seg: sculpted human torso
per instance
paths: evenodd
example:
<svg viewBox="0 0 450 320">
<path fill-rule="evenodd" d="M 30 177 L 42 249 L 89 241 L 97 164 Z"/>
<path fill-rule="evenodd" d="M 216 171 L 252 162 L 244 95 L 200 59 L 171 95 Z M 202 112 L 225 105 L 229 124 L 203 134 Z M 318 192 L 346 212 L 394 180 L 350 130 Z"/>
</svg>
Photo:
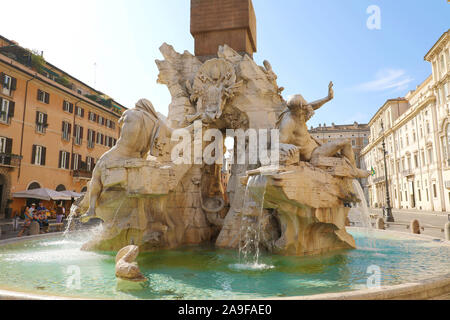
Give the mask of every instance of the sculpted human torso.
<svg viewBox="0 0 450 320">
<path fill-rule="evenodd" d="M 285 144 L 297 146 L 299 150 L 300 154 L 301 160 L 306 161 L 312 160 L 310 159 L 314 150 L 319 146 L 315 140 L 309 134 L 305 119 L 305 115 L 300 111 L 298 112 L 293 112 L 284 115 L 280 123 L 280 143 Z"/>
</svg>

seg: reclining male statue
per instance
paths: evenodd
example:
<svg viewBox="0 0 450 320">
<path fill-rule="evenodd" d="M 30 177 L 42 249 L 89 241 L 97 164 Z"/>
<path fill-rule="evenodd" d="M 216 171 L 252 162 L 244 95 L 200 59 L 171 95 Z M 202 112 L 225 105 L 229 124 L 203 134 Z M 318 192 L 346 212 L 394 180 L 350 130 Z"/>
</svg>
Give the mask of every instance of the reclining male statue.
<svg viewBox="0 0 450 320">
<path fill-rule="evenodd" d="M 315 111 L 334 98 L 333 83 L 330 81 L 328 97 L 309 103 L 300 95 L 294 95 L 288 101 L 286 110 L 281 114 L 277 122 L 277 127 L 280 131 L 280 156 L 285 158 L 293 155 L 299 151 L 301 161 L 311 161 L 319 157 L 332 157 L 336 156 L 340 153 L 345 158 L 352 168 L 354 178 L 365 178 L 369 176 L 369 172 L 357 168 L 354 154 L 352 146 L 350 142 L 345 140 L 337 140 L 323 144 L 321 144 L 310 135 L 306 123 L 313 116 Z"/>
<path fill-rule="evenodd" d="M 169 135 L 171 130 L 164 122 L 160 120 L 151 102 L 145 99 L 141 99 L 136 104 L 135 108 L 125 111 L 119 121 L 119 125 L 121 125 L 121 135 L 116 145 L 99 159 L 93 171 L 92 178 L 89 184 L 87 196 L 89 203 L 89 208 L 87 212 L 83 217 L 88 217 L 95 216 L 95 210 L 98 199 L 103 189 L 102 180 L 102 173 L 106 168 L 107 164 L 117 160 L 140 159 L 146 159 L 148 153 L 152 154 L 153 149 L 156 147 L 158 137 Z"/>
</svg>

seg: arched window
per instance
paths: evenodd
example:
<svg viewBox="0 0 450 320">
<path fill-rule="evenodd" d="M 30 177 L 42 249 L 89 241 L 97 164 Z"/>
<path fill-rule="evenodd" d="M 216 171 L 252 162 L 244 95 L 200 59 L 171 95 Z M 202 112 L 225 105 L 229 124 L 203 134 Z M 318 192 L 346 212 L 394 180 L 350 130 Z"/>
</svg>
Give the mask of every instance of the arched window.
<svg viewBox="0 0 450 320">
<path fill-rule="evenodd" d="M 65 191 L 66 191 L 66 187 L 63 185 L 61 184 L 56 187 L 56 191 L 60 192 Z"/>
<path fill-rule="evenodd" d="M 35 182 L 34 182 L 29 185 L 27 190 L 31 190 L 40 189 L 41 187 L 39 183 Z"/>
</svg>

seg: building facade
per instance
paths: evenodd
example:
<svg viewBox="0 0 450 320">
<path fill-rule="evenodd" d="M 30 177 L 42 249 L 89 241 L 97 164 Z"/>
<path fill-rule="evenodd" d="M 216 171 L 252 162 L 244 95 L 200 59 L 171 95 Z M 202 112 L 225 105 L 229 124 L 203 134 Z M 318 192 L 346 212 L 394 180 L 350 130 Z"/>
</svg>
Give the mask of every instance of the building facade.
<svg viewBox="0 0 450 320">
<path fill-rule="evenodd" d="M 20 212 L 26 201 L 19 199 L 12 199 L 12 193 L 41 187 L 59 191 L 69 190 L 79 192 L 84 192 L 95 165 L 100 156 L 114 146 L 119 136 L 120 130 L 118 121 L 125 107 L 45 61 L 41 55 L 33 53 L 21 47 L 16 43 L 0 36 L 0 192 L 0 218 L 4 216 L 6 207 L 10 207 L 13 212 Z"/>
<path fill-rule="evenodd" d="M 450 157 L 449 153 L 450 137 L 449 127 L 450 85 L 450 31 L 446 31 L 425 57 L 426 61 L 430 62 L 432 67 L 432 74 L 413 91 L 409 92 L 404 98 L 390 99 L 381 107 L 369 123 L 370 131 L 369 145 L 362 151 L 362 158 L 366 167 L 374 170 L 373 176 L 369 177 L 366 187 L 371 207 L 381 207 L 386 205 L 386 193 L 384 159 L 382 148 L 382 140 L 386 144 L 387 178 L 392 207 L 399 209 L 414 209 L 432 211 L 450 211 Z"/>
<path fill-rule="evenodd" d="M 370 132 L 367 124 L 358 124 L 356 121 L 354 124 L 344 125 L 337 125 L 333 123 L 329 127 L 325 123 L 322 127 L 322 124 L 315 128 L 311 127 L 309 131 L 312 137 L 322 143 L 332 142 L 334 140 L 347 140 L 352 144 L 353 150 L 355 154 L 355 158 L 356 162 L 359 167 L 361 166 L 360 158 L 360 154 L 363 148 L 368 145 Z"/>
</svg>

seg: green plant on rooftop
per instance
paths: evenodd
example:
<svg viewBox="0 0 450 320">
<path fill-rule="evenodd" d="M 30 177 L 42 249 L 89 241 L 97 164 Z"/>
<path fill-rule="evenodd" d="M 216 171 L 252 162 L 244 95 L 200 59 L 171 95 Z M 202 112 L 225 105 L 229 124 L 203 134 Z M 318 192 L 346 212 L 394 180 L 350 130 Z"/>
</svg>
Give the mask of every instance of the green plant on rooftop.
<svg viewBox="0 0 450 320">
<path fill-rule="evenodd" d="M 46 62 L 42 55 L 40 55 L 34 52 L 32 52 L 31 59 L 31 67 L 36 71 L 39 73 L 42 73 L 43 71 L 43 67 L 45 66 Z"/>
<path fill-rule="evenodd" d="M 72 84 L 67 77 L 63 76 L 60 76 L 55 79 L 56 82 L 70 89 L 72 89 Z"/>
<path fill-rule="evenodd" d="M 101 95 L 95 94 L 87 94 L 84 96 L 110 109 L 113 107 L 112 99 L 108 97 L 106 98 L 102 97 Z"/>
</svg>

